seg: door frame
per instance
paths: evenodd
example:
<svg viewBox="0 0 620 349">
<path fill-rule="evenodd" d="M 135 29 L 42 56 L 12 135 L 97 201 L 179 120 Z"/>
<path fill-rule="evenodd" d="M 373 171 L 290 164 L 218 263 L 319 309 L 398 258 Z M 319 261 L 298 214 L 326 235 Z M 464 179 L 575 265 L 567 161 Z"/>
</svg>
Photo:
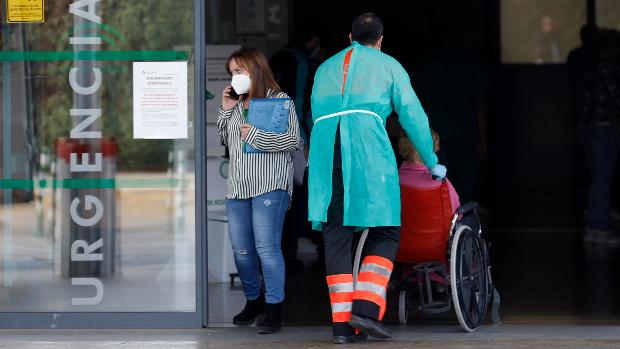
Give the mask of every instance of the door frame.
<svg viewBox="0 0 620 349">
<path fill-rule="evenodd" d="M 195 240 L 196 308 L 194 312 L 60 312 L 56 313 L 46 312 L 0 312 L 0 329 L 35 329 L 39 328 L 70 329 L 154 328 L 200 328 L 207 325 L 207 284 L 206 279 L 207 246 L 206 231 L 207 227 L 206 210 L 206 122 L 206 102 L 203 97 L 206 85 L 205 63 L 205 3 L 201 0 L 194 0 L 194 57 L 195 61 L 194 78 L 195 167 L 196 178 L 195 207 Z"/>
</svg>

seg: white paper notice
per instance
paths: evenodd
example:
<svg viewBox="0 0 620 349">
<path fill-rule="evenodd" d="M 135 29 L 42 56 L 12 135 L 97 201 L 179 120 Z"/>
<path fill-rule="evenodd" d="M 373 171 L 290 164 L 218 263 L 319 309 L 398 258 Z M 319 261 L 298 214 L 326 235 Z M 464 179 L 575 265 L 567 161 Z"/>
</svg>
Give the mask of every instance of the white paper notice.
<svg viewBox="0 0 620 349">
<path fill-rule="evenodd" d="M 187 67 L 187 62 L 133 62 L 133 133 L 135 139 L 176 139 L 188 137 Z"/>
</svg>

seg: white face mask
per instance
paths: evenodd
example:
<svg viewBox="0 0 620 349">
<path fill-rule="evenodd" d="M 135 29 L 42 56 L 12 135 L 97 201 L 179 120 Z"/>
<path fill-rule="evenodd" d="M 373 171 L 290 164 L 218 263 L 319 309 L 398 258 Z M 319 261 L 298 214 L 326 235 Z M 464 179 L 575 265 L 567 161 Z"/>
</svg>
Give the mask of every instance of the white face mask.
<svg viewBox="0 0 620 349">
<path fill-rule="evenodd" d="M 231 84 L 233 88 L 238 95 L 246 94 L 250 90 L 251 86 L 251 80 L 249 76 L 244 74 L 238 74 L 232 76 L 232 80 Z"/>
</svg>

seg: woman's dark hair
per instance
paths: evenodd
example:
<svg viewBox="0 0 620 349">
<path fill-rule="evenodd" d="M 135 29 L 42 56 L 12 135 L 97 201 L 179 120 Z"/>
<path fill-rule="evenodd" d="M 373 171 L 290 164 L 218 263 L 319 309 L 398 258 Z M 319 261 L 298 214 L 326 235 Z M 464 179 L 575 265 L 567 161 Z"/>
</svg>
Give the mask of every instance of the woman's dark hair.
<svg viewBox="0 0 620 349">
<path fill-rule="evenodd" d="M 353 41 L 356 41 L 363 45 L 375 45 L 379 39 L 383 34 L 383 24 L 380 18 L 375 13 L 368 12 L 359 16 L 353 21 L 351 35 Z"/>
<path fill-rule="evenodd" d="M 250 75 L 251 85 L 251 89 L 249 93 L 249 99 L 258 98 L 267 98 L 267 90 L 272 90 L 272 92 L 280 92 L 281 89 L 276 81 L 266 58 L 262 52 L 255 48 L 243 48 L 232 53 L 226 63 L 226 70 L 231 76 L 230 63 L 234 58 L 238 65 L 242 67 L 248 71 Z"/>
</svg>

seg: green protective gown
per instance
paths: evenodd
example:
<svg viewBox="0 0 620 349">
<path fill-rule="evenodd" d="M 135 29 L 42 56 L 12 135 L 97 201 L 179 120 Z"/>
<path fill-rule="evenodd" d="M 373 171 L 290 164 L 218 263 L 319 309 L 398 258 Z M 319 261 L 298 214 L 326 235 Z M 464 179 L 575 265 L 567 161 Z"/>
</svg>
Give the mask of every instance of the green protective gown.
<svg viewBox="0 0 620 349">
<path fill-rule="evenodd" d="M 351 46 L 330 58 L 320 66 L 316 74 L 312 94 L 311 103 L 314 126 L 312 133 L 309 163 L 309 218 L 315 230 L 321 230 L 321 223 L 326 221 L 332 193 L 332 178 L 335 137 L 338 125 L 340 125 L 342 167 L 344 187 L 344 225 L 360 228 L 387 226 L 400 226 L 400 195 L 398 173 L 395 157 L 385 127 L 386 119 L 394 109 L 399 116 L 400 123 L 418 150 L 424 163 L 430 168 L 437 164 L 437 158 L 433 151 L 432 140 L 427 117 L 411 85 L 408 74 L 396 60 L 378 50 L 354 42 Z M 353 50 L 343 94 L 343 66 L 347 52 Z"/>
</svg>

